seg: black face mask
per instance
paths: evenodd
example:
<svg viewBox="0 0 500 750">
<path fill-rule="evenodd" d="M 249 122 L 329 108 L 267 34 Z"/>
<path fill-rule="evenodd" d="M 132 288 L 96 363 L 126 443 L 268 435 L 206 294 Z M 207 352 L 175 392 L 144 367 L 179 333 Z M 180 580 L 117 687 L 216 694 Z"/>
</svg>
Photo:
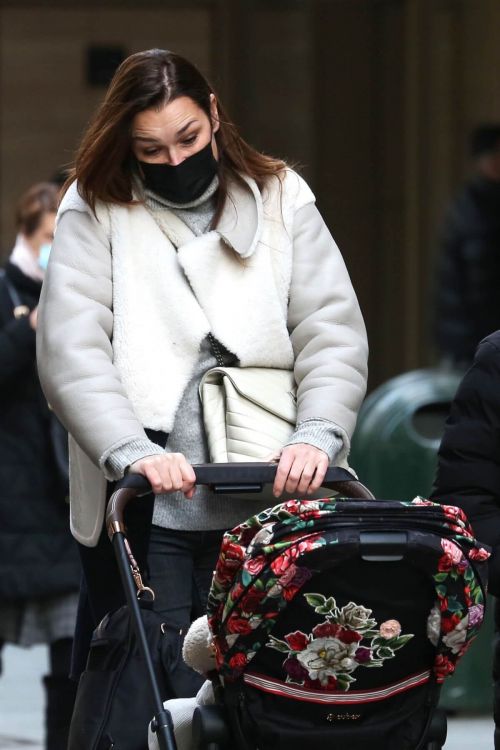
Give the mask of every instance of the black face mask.
<svg viewBox="0 0 500 750">
<path fill-rule="evenodd" d="M 189 203 L 200 197 L 209 186 L 217 172 L 218 165 L 212 150 L 212 142 L 210 141 L 206 146 L 176 166 L 138 161 L 144 176 L 144 185 L 153 192 L 169 201 L 179 204 Z"/>
</svg>

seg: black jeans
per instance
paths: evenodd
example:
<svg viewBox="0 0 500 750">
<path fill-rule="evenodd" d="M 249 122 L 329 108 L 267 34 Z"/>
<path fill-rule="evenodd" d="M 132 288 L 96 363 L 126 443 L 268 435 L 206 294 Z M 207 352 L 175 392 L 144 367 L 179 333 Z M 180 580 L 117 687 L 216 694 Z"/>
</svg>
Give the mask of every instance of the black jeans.
<svg viewBox="0 0 500 750">
<path fill-rule="evenodd" d="M 78 680 L 85 667 L 93 631 L 107 613 L 117 609 L 126 603 L 114 551 L 104 526 L 96 547 L 88 547 L 78 544 L 82 568 L 82 573 L 71 668 L 71 678 Z M 155 497 L 151 494 L 138 499 L 126 508 L 124 516 L 128 539 L 135 558 L 142 572 L 146 569 L 148 546 Z M 111 483 L 108 487 L 108 499 L 113 489 Z"/>
<path fill-rule="evenodd" d="M 148 582 L 155 592 L 154 610 L 163 615 L 165 622 L 186 631 L 192 621 L 206 612 L 207 598 L 224 531 L 184 531 L 167 529 L 152 525 L 151 529 L 148 558 Z"/>
</svg>

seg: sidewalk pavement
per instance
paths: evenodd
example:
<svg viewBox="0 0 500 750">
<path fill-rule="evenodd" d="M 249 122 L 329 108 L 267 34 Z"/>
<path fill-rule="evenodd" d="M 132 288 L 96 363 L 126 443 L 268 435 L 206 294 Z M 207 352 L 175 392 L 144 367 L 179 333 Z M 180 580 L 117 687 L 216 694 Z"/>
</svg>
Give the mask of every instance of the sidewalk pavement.
<svg viewBox="0 0 500 750">
<path fill-rule="evenodd" d="M 26 650 L 7 646 L 3 653 L 4 672 L 0 680 L 0 750 L 43 750 L 43 705 L 44 699 L 41 678 L 47 671 L 47 648 L 39 646 Z M 487 717 L 469 717 L 462 716 L 448 719 L 448 738 L 444 748 L 448 750 L 493 750 L 493 722 Z"/>
<path fill-rule="evenodd" d="M 6 646 L 2 653 L 3 673 L 0 679 L 0 750 L 43 750 L 43 714 L 44 696 L 41 678 L 47 671 L 47 660 L 48 656 L 46 647 L 39 646 L 28 649 L 23 649 Z"/>
</svg>

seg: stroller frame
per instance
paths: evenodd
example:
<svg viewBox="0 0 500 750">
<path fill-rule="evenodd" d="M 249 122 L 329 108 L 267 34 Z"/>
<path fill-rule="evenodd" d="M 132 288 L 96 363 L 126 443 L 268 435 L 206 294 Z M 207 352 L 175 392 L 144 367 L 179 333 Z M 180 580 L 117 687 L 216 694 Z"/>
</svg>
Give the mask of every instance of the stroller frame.
<svg viewBox="0 0 500 750">
<path fill-rule="evenodd" d="M 129 474 L 119 483 L 109 501 L 106 516 L 106 526 L 114 548 L 133 628 L 144 664 L 153 714 L 152 729 L 156 733 L 160 750 L 177 750 L 171 716 L 163 705 L 152 662 L 139 604 L 139 598 L 150 595 L 150 590 L 143 585 L 139 569 L 127 541 L 123 515 L 126 505 L 134 499 L 151 491 L 149 483 L 140 475 Z M 264 485 L 273 482 L 277 465 L 253 463 L 241 464 L 205 464 L 194 466 L 197 484 L 207 485 L 218 494 L 261 492 Z M 233 747 L 222 705 L 197 707 L 193 720 L 193 736 L 196 748 L 200 750 L 228 750 Z M 398 558 L 401 545 L 401 535 L 394 531 L 367 535 L 363 542 L 363 554 L 373 560 L 393 560 Z M 352 499 L 374 499 L 370 491 L 347 470 L 331 467 L 322 485 Z M 446 715 L 434 706 L 430 711 L 428 724 L 417 750 L 441 750 L 446 739 Z M 247 743 L 246 738 L 241 738 L 244 743 L 237 746 L 247 750 L 254 749 Z"/>
</svg>

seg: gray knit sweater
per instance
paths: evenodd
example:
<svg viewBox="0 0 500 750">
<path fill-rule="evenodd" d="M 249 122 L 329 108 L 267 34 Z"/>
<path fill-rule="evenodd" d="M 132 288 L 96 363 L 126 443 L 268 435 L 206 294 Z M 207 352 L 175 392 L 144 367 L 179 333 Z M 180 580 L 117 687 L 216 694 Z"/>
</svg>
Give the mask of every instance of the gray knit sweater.
<svg viewBox="0 0 500 750">
<path fill-rule="evenodd" d="M 166 446 L 159 446 L 147 440 L 135 440 L 112 453 L 106 466 L 118 479 L 130 464 L 147 455 L 158 454 L 165 451 L 183 453 L 191 464 L 208 462 L 209 458 L 198 392 L 201 377 L 209 369 L 218 365 L 208 338 L 201 343 L 199 359 L 185 390 L 177 412 L 175 422 Z M 162 527 L 185 530 L 229 529 L 249 516 L 260 511 L 269 504 L 256 495 L 254 500 L 242 499 L 214 494 L 204 487 L 197 487 L 193 499 L 187 500 L 181 492 L 157 496 L 154 510 L 153 523 Z M 148 191 L 143 194 L 145 204 L 161 227 L 164 211 L 172 211 L 187 224 L 194 234 L 201 235 L 209 229 L 214 214 L 218 182 L 216 177 L 205 193 L 197 200 L 189 204 L 176 205 Z M 342 448 L 342 439 L 334 424 L 326 420 L 314 419 L 300 423 L 288 443 L 308 443 L 326 451 L 331 463 Z M 225 365 L 237 365 L 236 357 L 219 344 Z"/>
</svg>

